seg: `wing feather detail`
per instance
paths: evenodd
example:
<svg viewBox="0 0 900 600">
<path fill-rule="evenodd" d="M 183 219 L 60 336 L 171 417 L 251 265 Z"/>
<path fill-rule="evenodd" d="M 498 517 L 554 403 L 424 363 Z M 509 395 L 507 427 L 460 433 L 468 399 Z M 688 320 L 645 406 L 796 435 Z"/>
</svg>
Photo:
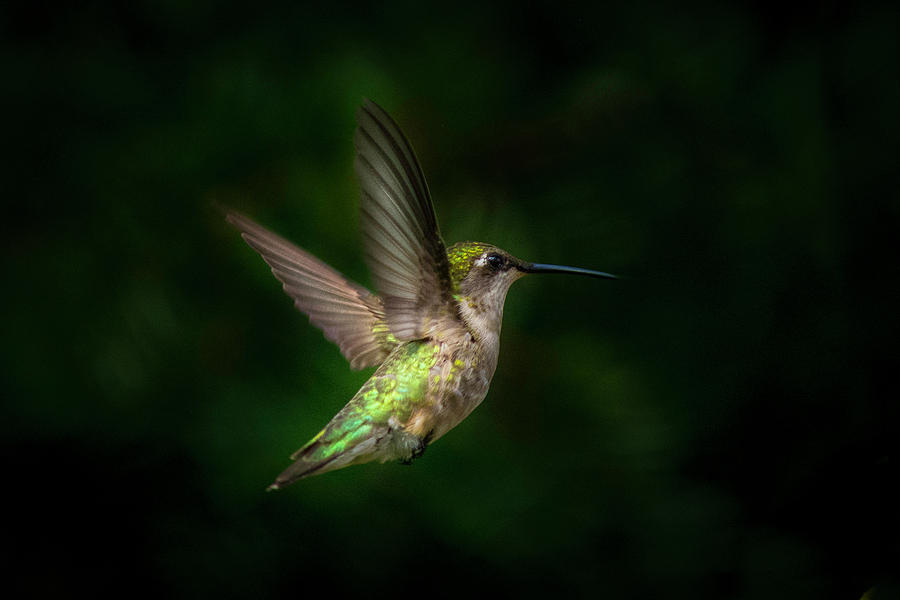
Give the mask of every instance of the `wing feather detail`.
<svg viewBox="0 0 900 600">
<path fill-rule="evenodd" d="M 354 370 L 380 364 L 397 344 L 396 340 L 390 340 L 382 299 L 365 288 L 349 280 L 318 259 L 239 213 L 227 212 L 227 220 L 239 230 L 245 242 L 261 255 L 298 309 L 309 316 L 310 322 L 322 330 L 326 338 L 337 344 Z"/>
<path fill-rule="evenodd" d="M 410 144 L 397 125 L 383 109 L 367 99 L 357 113 L 358 127 L 354 136 L 357 155 L 354 165 L 361 187 L 361 221 L 367 261 L 370 267 L 375 285 L 383 300 L 387 323 L 393 335 L 401 341 L 424 337 L 432 320 L 453 301 L 446 250 L 440 235 L 430 194 L 424 176 Z"/>
</svg>

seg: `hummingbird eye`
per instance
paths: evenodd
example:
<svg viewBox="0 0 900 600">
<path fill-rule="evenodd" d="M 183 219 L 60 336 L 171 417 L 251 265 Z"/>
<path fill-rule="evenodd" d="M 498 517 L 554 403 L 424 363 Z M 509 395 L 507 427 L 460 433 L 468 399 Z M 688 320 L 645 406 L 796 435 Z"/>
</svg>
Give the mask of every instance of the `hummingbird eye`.
<svg viewBox="0 0 900 600">
<path fill-rule="evenodd" d="M 494 271 L 498 271 L 502 269 L 504 265 L 504 261 L 503 257 L 495 253 L 491 253 L 485 259 L 490 269 Z"/>
</svg>

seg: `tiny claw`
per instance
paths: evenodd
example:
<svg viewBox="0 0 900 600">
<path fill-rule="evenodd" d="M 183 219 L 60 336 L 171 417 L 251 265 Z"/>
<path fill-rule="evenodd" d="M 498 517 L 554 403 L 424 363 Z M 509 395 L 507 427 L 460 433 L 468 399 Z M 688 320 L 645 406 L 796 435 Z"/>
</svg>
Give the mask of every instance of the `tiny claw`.
<svg viewBox="0 0 900 600">
<path fill-rule="evenodd" d="M 266 488 L 266 492 L 268 492 L 277 491 L 281 489 L 279 484 L 278 483 L 274 483 L 272 484 Z"/>
</svg>

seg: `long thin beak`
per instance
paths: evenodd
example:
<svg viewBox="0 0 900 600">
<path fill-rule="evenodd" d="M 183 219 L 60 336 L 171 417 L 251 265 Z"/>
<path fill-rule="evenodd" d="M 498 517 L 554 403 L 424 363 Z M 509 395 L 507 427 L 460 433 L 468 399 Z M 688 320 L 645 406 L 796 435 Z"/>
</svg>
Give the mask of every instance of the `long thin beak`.
<svg viewBox="0 0 900 600">
<path fill-rule="evenodd" d="M 527 263 L 518 267 L 522 271 L 528 273 L 563 273 L 581 275 L 599 278 L 614 279 L 618 279 L 616 276 L 605 272 L 595 271 L 577 267 L 564 266 L 536 263 Z"/>
</svg>

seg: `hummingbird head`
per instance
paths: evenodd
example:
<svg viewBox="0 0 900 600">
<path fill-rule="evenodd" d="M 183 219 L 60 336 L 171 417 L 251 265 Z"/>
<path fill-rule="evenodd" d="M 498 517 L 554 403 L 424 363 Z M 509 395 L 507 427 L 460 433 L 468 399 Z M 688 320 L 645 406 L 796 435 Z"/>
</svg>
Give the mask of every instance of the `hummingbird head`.
<svg viewBox="0 0 900 600">
<path fill-rule="evenodd" d="M 499 335 L 505 298 L 509 288 L 514 281 L 529 273 L 567 273 L 595 277 L 616 279 L 612 274 L 580 268 L 529 262 L 524 261 L 493 245 L 477 242 L 460 242 L 447 249 L 452 285 L 459 301 L 462 316 L 472 330 L 483 336 L 487 334 Z"/>
<path fill-rule="evenodd" d="M 524 273 L 515 267 L 525 263 L 501 249 L 489 244 L 478 242 L 460 242 L 447 249 L 452 285 L 454 292 L 466 295 L 479 292 L 484 293 L 493 288 L 508 289 L 509 285 Z"/>
<path fill-rule="evenodd" d="M 528 264 L 503 250 L 492 245 L 478 242 L 460 242 L 447 249 L 452 286 L 458 300 L 461 315 L 473 333 L 482 340 L 499 337 L 505 298 L 510 285 L 526 273 L 520 267 Z"/>
</svg>

